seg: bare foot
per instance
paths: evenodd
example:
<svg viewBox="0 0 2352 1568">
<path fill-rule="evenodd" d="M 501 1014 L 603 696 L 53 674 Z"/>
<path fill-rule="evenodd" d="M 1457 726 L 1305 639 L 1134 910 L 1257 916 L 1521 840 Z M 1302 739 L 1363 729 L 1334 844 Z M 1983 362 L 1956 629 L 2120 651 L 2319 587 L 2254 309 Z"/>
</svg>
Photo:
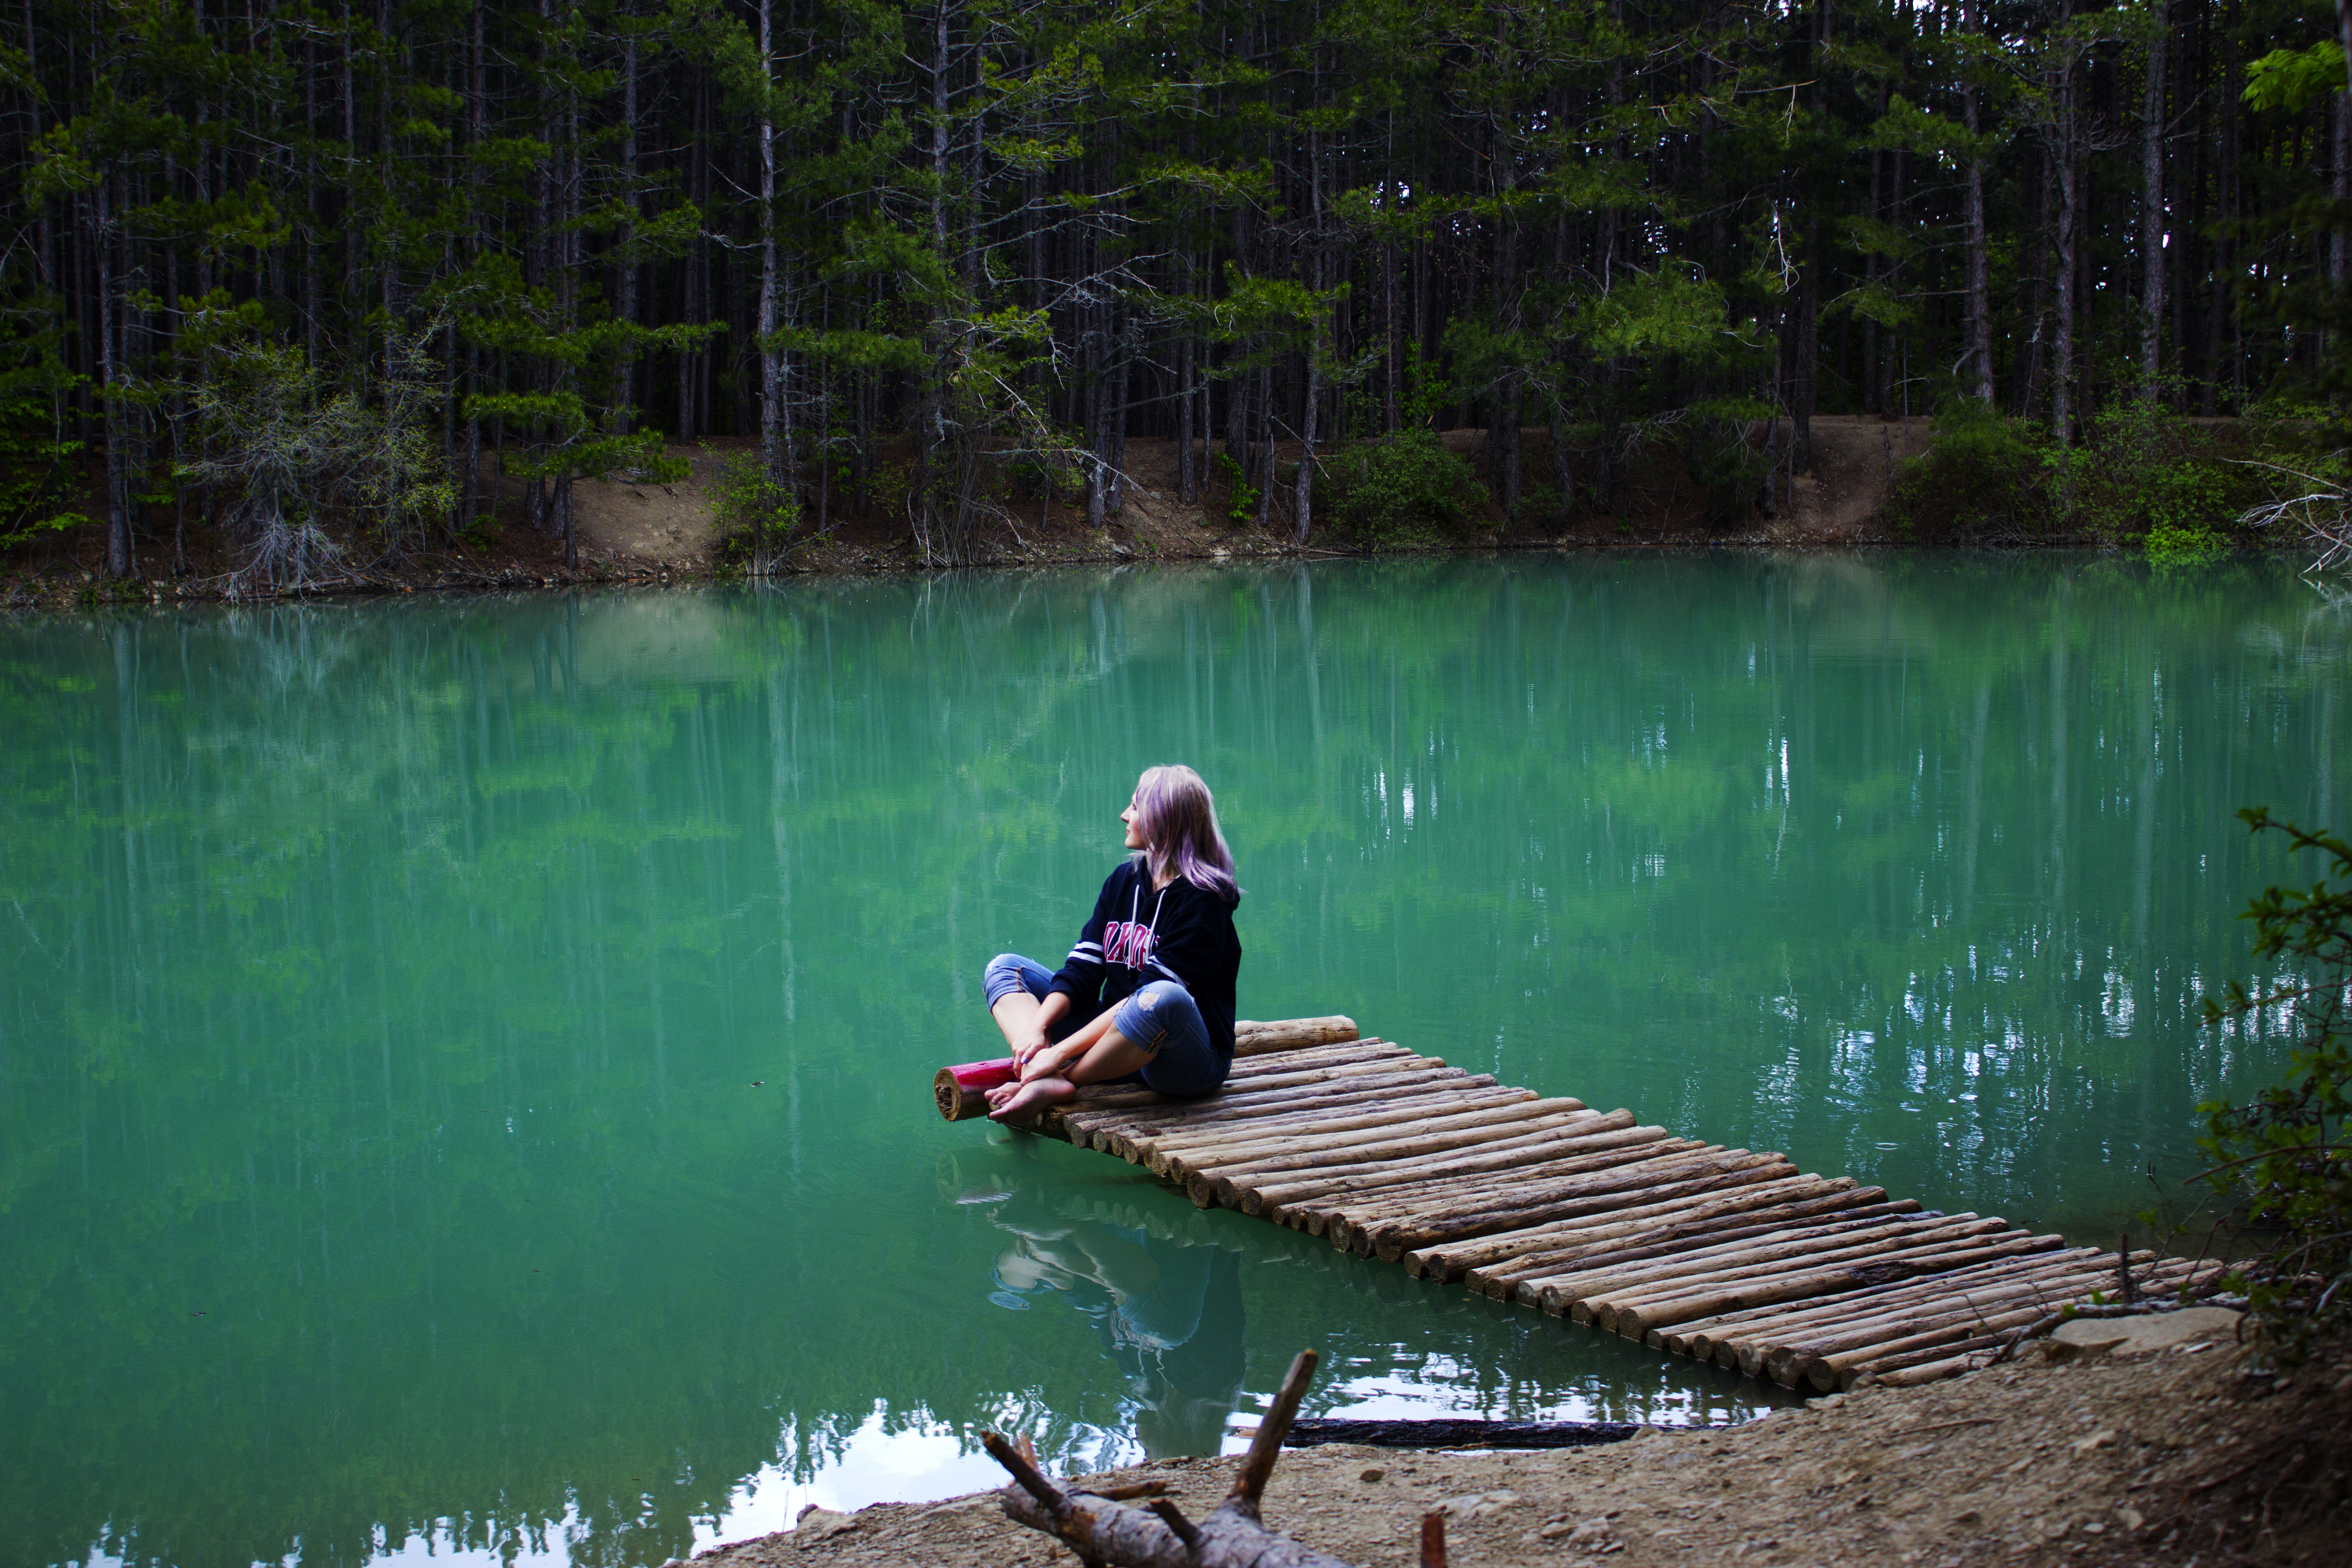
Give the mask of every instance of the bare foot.
<svg viewBox="0 0 2352 1568">
<path fill-rule="evenodd" d="M 993 1101 L 989 1118 L 1003 1122 L 1034 1120 L 1037 1113 L 1074 1097 L 1076 1088 L 1064 1078 L 1048 1076 L 1038 1078 L 1018 1085 L 1014 1092 L 1001 1101 Z"/>
</svg>

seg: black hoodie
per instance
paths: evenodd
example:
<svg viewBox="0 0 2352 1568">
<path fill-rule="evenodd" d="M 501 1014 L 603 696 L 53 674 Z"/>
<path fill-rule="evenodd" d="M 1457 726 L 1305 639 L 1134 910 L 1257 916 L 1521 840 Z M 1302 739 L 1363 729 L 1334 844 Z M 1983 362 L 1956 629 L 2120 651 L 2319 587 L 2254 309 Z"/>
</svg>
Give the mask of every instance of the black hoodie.
<svg viewBox="0 0 2352 1568">
<path fill-rule="evenodd" d="M 1107 879 L 1078 941 L 1050 987 L 1071 996 L 1074 1017 L 1082 1023 L 1114 1006 L 1153 980 L 1172 979 L 1183 984 L 1200 1009 L 1213 1050 L 1227 1063 L 1233 1058 L 1236 976 L 1242 951 L 1231 918 L 1237 900 L 1200 888 L 1181 878 L 1155 892 L 1146 858 L 1138 856 L 1122 862 Z"/>
</svg>

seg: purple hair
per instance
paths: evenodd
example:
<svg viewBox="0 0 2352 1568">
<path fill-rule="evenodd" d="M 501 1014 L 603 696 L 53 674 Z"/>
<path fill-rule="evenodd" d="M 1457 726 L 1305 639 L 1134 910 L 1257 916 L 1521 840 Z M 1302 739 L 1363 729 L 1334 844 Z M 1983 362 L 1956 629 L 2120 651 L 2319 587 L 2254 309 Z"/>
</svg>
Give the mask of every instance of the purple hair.
<svg viewBox="0 0 2352 1568">
<path fill-rule="evenodd" d="M 1155 880 L 1177 878 L 1233 901 L 1242 895 L 1234 879 L 1233 859 L 1220 831 L 1211 793 L 1196 771 L 1181 763 L 1147 768 L 1137 784 L 1134 798 L 1147 858 Z"/>
</svg>

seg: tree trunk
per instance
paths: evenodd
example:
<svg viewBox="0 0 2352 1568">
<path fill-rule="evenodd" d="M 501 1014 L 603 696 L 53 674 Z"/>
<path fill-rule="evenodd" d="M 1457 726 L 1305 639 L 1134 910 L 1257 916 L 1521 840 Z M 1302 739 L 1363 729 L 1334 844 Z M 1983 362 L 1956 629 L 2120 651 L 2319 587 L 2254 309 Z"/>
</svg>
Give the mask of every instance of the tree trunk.
<svg viewBox="0 0 2352 1568">
<path fill-rule="evenodd" d="M 2141 358 L 2142 396 L 2152 402 L 2157 398 L 2161 367 L 2161 344 L 2166 293 L 2167 257 L 2163 165 L 2167 101 L 2166 0 L 2153 0 L 2153 16 L 2158 26 L 2150 43 L 2146 68 L 2142 136 L 2141 245 L 2144 278 Z"/>
<path fill-rule="evenodd" d="M 118 324 L 121 311 L 117 302 L 112 257 L 111 175 L 99 179 L 84 209 L 91 215 L 88 243 L 95 263 L 99 380 L 104 437 L 109 574 L 118 581 L 130 579 L 136 572 L 130 500 L 130 439 L 126 409 L 116 393 L 124 373 L 119 359 Z"/>
<path fill-rule="evenodd" d="M 785 484 L 788 458 L 782 443 L 782 365 L 774 337 L 778 330 L 778 258 L 775 238 L 775 132 L 772 110 L 763 96 L 757 125 L 761 269 L 756 327 L 761 392 L 760 423 L 761 468 L 772 484 Z M 758 34 L 763 92 L 773 91 L 772 27 L 772 0 L 758 0 Z M 764 572 L 769 564 L 765 507 L 755 526 L 754 572 Z"/>
<path fill-rule="evenodd" d="M 1972 157 L 1965 162 L 1963 203 L 1966 305 L 1962 384 L 1977 400 L 1990 405 L 1994 397 L 1990 327 L 1990 272 L 1983 160 Z M 1981 90 L 1972 83 L 1963 88 L 1964 121 L 1972 135 L 1982 133 Z M 1969 33 L 1981 33 L 1981 0 L 1970 0 L 1964 23 Z"/>
<path fill-rule="evenodd" d="M 2053 332 L 2052 395 L 2052 431 L 2061 448 L 2070 446 L 2074 436 L 2074 335 L 2078 268 L 2077 229 L 2081 171 L 2077 155 L 2074 72 L 2070 64 L 2060 76 L 2053 97 L 2056 120 L 2052 153 L 2058 194 L 2054 237 L 2056 288 Z"/>
<path fill-rule="evenodd" d="M 638 289 L 640 267 L 632 251 L 638 196 L 637 189 L 638 156 L 636 129 L 639 113 L 637 41 L 633 32 L 625 38 L 622 73 L 624 88 L 620 158 L 623 204 L 629 216 L 617 231 L 616 246 L 622 256 L 615 268 L 615 315 L 625 326 L 635 326 L 639 316 Z M 637 351 L 634 343 L 622 343 L 616 368 L 613 429 L 625 435 L 632 429 L 636 386 Z"/>
</svg>

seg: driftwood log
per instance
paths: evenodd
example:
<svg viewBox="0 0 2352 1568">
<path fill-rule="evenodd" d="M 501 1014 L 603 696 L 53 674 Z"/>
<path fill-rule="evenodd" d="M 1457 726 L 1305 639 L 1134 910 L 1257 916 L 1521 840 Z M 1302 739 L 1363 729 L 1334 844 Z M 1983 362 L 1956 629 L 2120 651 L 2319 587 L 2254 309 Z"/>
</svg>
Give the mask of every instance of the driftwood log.
<svg viewBox="0 0 2352 1568">
<path fill-rule="evenodd" d="M 1197 1523 L 1187 1519 L 1172 1500 L 1158 1498 L 1140 1509 L 1103 1494 L 1067 1490 L 1044 1475 L 1031 1457 L 996 1433 L 983 1434 L 983 1446 L 1015 1479 L 1001 1494 L 1007 1516 L 1063 1541 L 1088 1568 L 1351 1568 L 1349 1564 L 1265 1528 L 1260 1518 L 1260 1500 L 1318 1358 L 1312 1350 L 1296 1357 L 1223 1502 Z"/>
<path fill-rule="evenodd" d="M 1422 1449 L 1546 1449 L 1587 1447 L 1628 1440 L 1645 1429 L 1642 1424 L 1613 1422 L 1522 1422 L 1465 1418 L 1377 1420 L 1327 1418 L 1295 1421 L 1286 1439 L 1289 1447 L 1338 1444 Z"/>
</svg>

